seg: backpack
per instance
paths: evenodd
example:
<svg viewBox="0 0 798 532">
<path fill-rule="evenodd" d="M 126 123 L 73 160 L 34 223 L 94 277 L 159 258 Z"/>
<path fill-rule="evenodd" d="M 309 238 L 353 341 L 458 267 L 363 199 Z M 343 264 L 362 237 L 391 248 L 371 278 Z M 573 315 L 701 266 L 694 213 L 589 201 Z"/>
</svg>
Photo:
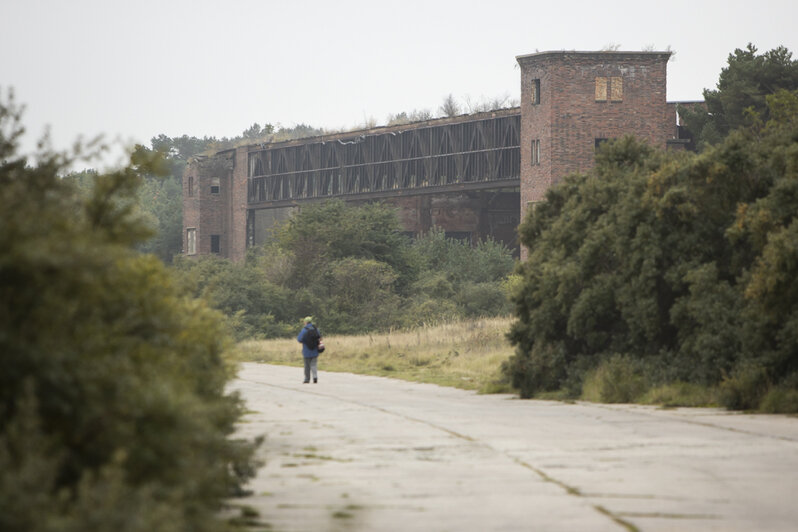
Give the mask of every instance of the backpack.
<svg viewBox="0 0 798 532">
<path fill-rule="evenodd" d="M 317 349 L 320 341 L 320 335 L 317 328 L 312 325 L 306 332 L 303 342 L 309 349 L 313 350 Z"/>
</svg>

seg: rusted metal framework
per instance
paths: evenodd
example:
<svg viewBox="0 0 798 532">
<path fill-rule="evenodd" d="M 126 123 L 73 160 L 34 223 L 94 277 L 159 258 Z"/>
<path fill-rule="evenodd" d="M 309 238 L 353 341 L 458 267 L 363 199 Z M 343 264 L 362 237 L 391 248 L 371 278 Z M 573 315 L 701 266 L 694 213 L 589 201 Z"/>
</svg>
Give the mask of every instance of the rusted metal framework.
<svg viewBox="0 0 798 532">
<path fill-rule="evenodd" d="M 383 197 L 406 193 L 412 190 L 417 193 L 517 186 L 520 179 L 520 111 L 511 111 L 456 121 L 440 120 L 377 132 L 370 131 L 347 137 L 312 139 L 306 142 L 268 147 L 249 152 L 248 182 L 250 207 L 275 206 L 299 201 L 344 196 Z"/>
</svg>

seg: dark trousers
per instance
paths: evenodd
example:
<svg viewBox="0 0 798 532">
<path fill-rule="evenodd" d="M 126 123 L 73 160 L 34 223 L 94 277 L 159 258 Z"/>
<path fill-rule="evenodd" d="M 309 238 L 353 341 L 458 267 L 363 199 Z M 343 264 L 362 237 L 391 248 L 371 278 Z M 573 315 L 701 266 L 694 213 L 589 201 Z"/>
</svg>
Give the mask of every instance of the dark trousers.
<svg viewBox="0 0 798 532">
<path fill-rule="evenodd" d="M 303 357 L 304 361 L 304 382 L 309 382 L 312 374 L 313 381 L 317 381 L 317 365 L 318 357 Z"/>
</svg>

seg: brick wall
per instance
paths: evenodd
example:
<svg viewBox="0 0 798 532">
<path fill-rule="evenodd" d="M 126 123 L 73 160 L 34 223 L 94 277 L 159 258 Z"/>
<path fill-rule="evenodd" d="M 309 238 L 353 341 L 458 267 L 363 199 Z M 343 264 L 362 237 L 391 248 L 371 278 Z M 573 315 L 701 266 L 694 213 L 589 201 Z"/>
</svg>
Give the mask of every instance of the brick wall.
<svg viewBox="0 0 798 532">
<path fill-rule="evenodd" d="M 666 66 L 670 54 L 666 52 L 545 52 L 517 57 L 521 70 L 521 209 L 523 218 L 528 204 L 540 201 L 548 188 L 570 173 L 588 171 L 593 165 L 596 139 L 609 139 L 631 134 L 658 147 L 665 147 L 666 140 L 674 136 L 674 128 L 666 101 Z M 606 81 L 606 101 L 597 101 L 597 77 Z M 538 164 L 533 164 L 532 145 L 533 140 L 540 140 L 540 158 Z M 540 85 L 540 104 L 532 102 L 536 79 Z M 617 101 L 612 101 L 614 80 L 621 79 L 622 91 L 614 93 Z"/>
<path fill-rule="evenodd" d="M 196 230 L 196 255 L 211 255 L 211 237 L 218 234 L 220 244 L 219 255 L 230 258 L 231 246 L 230 233 L 234 221 L 231 207 L 234 196 L 234 190 L 232 186 L 234 161 L 233 152 L 220 152 L 212 158 L 198 158 L 190 161 L 185 170 L 183 179 L 184 201 L 183 230 L 183 249 L 186 253 L 188 249 L 187 234 L 190 227 Z M 218 192 L 211 188 L 218 184 Z M 193 195 L 189 194 L 189 187 L 193 188 Z"/>
<path fill-rule="evenodd" d="M 477 239 L 489 233 L 509 244 L 515 240 L 514 228 L 508 227 L 525 216 L 528 206 L 543 199 L 548 188 L 570 173 L 590 171 L 594 163 L 596 139 L 611 139 L 631 134 L 660 148 L 667 146 L 684 148 L 677 138 L 675 105 L 666 103 L 666 69 L 670 52 L 559 52 L 539 53 L 516 57 L 521 69 L 520 193 L 510 192 L 437 196 L 407 196 L 383 200 L 399 206 L 402 223 L 409 232 L 424 232 L 434 225 L 443 226 L 447 231 L 470 233 Z M 249 147 L 219 152 L 211 158 L 200 158 L 188 164 L 184 178 L 184 253 L 187 248 L 187 229 L 195 228 L 197 232 L 197 254 L 210 254 L 212 234 L 220 236 L 220 255 L 239 261 L 246 256 L 248 215 L 247 192 Z M 251 225 L 255 230 L 255 240 L 267 231 L 267 217 L 252 215 Z M 597 101 L 597 78 L 604 80 L 603 101 Z M 210 193 L 213 178 L 220 179 L 219 194 Z M 533 161 L 533 140 L 539 145 L 539 159 Z M 515 208 L 507 203 L 512 196 L 520 199 Z M 533 88 L 539 93 L 539 102 L 532 102 Z M 190 176 L 194 184 L 193 196 L 189 193 Z"/>
<path fill-rule="evenodd" d="M 247 245 L 247 218 L 248 182 L 247 170 L 248 158 L 248 151 L 246 147 L 240 147 L 235 150 L 234 165 L 231 173 L 230 194 L 230 222 L 227 229 L 228 245 L 229 252 L 226 256 L 236 262 L 245 260 Z"/>
</svg>

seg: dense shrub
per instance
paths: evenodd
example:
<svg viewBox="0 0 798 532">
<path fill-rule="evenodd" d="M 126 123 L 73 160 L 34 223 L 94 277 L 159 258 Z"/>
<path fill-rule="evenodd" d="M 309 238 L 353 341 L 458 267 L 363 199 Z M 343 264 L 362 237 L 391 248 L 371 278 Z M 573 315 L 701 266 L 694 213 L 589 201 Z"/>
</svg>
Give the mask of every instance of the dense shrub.
<svg viewBox="0 0 798 532">
<path fill-rule="evenodd" d="M 752 363 L 746 363 L 739 366 L 719 384 L 718 398 L 720 403 L 730 409 L 750 410 L 757 408 L 768 390 L 769 384 L 766 368 Z"/>
<path fill-rule="evenodd" d="M 223 528 L 217 512 L 225 498 L 240 490 L 241 483 L 252 474 L 251 445 L 228 439 L 243 408 L 237 397 L 224 392 L 230 371 L 221 358 L 228 341 L 220 315 L 201 302 L 185 297 L 157 257 L 137 253 L 132 247 L 149 234 L 134 208 L 139 173 L 131 168 L 97 176 L 89 195 L 79 193 L 73 183 L 58 176 L 71 161 L 60 155 L 42 154 L 33 165 L 15 155 L 19 116 L 13 105 L 0 104 L 0 202 L 0 277 L 0 529 L 9 531 L 68 530 L 204 531 Z M 138 167 L 152 167 L 151 161 L 137 160 Z"/>
<path fill-rule="evenodd" d="M 196 297 L 201 297 L 225 315 L 235 339 L 285 335 L 288 331 L 282 324 L 294 319 L 296 312 L 296 300 L 288 287 L 270 282 L 261 269 L 243 264 L 235 264 L 228 260 L 213 256 L 193 259 L 178 256 L 175 261 L 175 269 L 180 275 L 183 285 Z"/>
<path fill-rule="evenodd" d="M 757 408 L 770 385 L 792 389 L 798 369 L 798 246 L 798 93 L 780 92 L 768 97 L 771 121 L 731 133 L 726 140 L 699 155 L 663 153 L 628 137 L 608 143 L 598 152 L 593 174 L 570 176 L 548 191 L 545 201 L 535 207 L 520 228 L 522 243 L 529 248 L 529 259 L 517 269 L 523 286 L 512 289 L 517 318 L 509 336 L 518 349 L 504 369 L 523 396 L 574 386 L 574 381 L 614 353 L 626 353 L 644 364 L 646 378 L 655 386 L 677 381 L 712 386 L 721 383 L 720 402 L 732 408 Z"/>
<path fill-rule="evenodd" d="M 594 401 L 608 403 L 631 403 L 641 397 L 648 390 L 648 384 L 642 368 L 640 362 L 632 357 L 615 354 L 602 362 L 599 366 L 590 372 L 584 380 L 583 391 L 583 398 Z"/>
</svg>

